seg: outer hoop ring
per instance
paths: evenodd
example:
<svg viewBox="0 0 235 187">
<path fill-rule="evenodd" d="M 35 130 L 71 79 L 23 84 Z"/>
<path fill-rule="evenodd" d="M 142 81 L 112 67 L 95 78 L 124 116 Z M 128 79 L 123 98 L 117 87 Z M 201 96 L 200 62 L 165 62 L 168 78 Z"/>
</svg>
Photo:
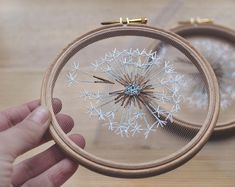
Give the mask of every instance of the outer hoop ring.
<svg viewBox="0 0 235 187">
<path fill-rule="evenodd" d="M 92 31 L 80 37 L 66 47 L 49 68 L 44 78 L 41 94 L 41 104 L 49 108 L 52 115 L 52 122 L 50 126 L 50 133 L 56 142 L 68 155 L 77 160 L 80 164 L 89 169 L 106 175 L 118 177 L 133 178 L 147 177 L 163 173 L 171 170 L 183 164 L 195 155 L 203 146 L 206 143 L 212 132 L 217 120 L 219 109 L 219 103 L 218 84 L 215 76 L 209 64 L 186 40 L 173 33 L 145 25 L 129 24 L 127 25 L 117 24 L 114 25 L 102 27 Z M 57 78 L 62 68 L 73 55 L 80 50 L 90 44 L 103 39 L 118 36 L 130 36 L 130 35 L 146 37 L 164 40 L 176 47 L 188 57 L 197 67 L 202 72 L 208 86 L 209 98 L 209 102 L 208 113 L 204 124 L 195 137 L 184 147 L 177 152 L 165 158 L 145 163 L 135 164 L 126 164 L 113 162 L 99 158 L 83 150 L 77 146 L 66 136 L 59 126 L 53 113 L 52 102 L 53 89 Z"/>
<path fill-rule="evenodd" d="M 229 28 L 220 25 L 214 24 L 207 24 L 203 23 L 205 24 L 187 24 L 178 26 L 171 29 L 169 31 L 173 32 L 182 37 L 201 35 L 209 35 L 217 37 L 223 39 L 227 40 L 235 44 L 235 31 Z M 222 135 L 231 134 L 235 131 L 235 118 L 233 121 L 222 123 L 217 124 L 214 129 L 214 132 L 212 133 L 213 137 L 222 136 Z M 196 132 L 200 129 L 200 125 L 199 124 L 191 123 L 188 122 L 180 119 L 174 119 L 174 123 L 179 126 L 185 128 L 187 128 Z M 159 48 L 157 46 L 155 49 Z"/>
</svg>

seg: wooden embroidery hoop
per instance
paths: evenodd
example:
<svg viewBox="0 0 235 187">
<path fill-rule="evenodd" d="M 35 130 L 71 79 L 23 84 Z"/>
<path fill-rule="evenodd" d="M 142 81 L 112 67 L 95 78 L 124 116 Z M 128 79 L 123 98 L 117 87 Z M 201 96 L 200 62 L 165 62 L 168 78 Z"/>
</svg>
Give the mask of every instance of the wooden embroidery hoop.
<svg viewBox="0 0 235 187">
<path fill-rule="evenodd" d="M 173 32 L 182 37 L 198 36 L 203 35 L 208 35 L 216 37 L 227 40 L 235 44 L 235 31 L 229 28 L 220 25 L 214 24 L 212 20 L 207 18 L 203 19 L 199 18 L 192 18 L 188 21 L 180 21 L 179 23 L 180 25 L 169 30 Z M 235 120 L 232 121 L 224 123 L 217 123 L 217 124 L 214 129 L 213 136 L 213 137 L 222 136 L 228 134 L 232 134 L 235 130 Z M 187 122 L 183 120 L 179 119 L 174 119 L 174 123 L 180 127 L 187 128 L 192 131 L 196 132 L 200 129 L 200 125 Z M 154 51 L 159 49 L 159 44 L 156 45 L 158 46 L 153 47 Z"/>
<path fill-rule="evenodd" d="M 75 40 L 64 49 L 47 71 L 44 78 L 41 91 L 41 104 L 49 108 L 52 115 L 52 121 L 49 129 L 52 136 L 55 141 L 61 148 L 64 151 L 71 157 L 78 161 L 78 163 L 91 170 L 110 176 L 128 178 L 138 178 L 154 176 L 171 170 L 183 164 L 195 155 L 203 146 L 206 143 L 212 132 L 217 120 L 219 109 L 219 103 L 218 84 L 215 76 L 208 62 L 185 40 L 179 36 L 171 32 L 141 24 L 133 24 L 129 22 L 125 23 L 123 22 L 102 27 L 89 32 Z M 75 143 L 70 140 L 60 127 L 53 112 L 52 104 L 53 90 L 55 83 L 62 68 L 73 55 L 83 48 L 97 41 L 116 36 L 139 36 L 162 40 L 172 44 L 188 57 L 198 68 L 201 71 L 202 75 L 205 79 L 208 86 L 209 102 L 208 113 L 205 121 L 198 133 L 188 144 L 178 151 L 164 158 L 149 162 L 137 164 L 125 164 L 103 159 L 95 156 L 78 147 Z"/>
</svg>

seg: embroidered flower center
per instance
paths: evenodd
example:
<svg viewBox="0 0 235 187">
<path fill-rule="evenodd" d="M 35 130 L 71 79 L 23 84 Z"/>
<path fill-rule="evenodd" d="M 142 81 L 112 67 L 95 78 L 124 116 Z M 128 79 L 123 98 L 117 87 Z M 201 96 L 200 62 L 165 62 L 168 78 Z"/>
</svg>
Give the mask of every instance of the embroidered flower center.
<svg viewBox="0 0 235 187">
<path fill-rule="evenodd" d="M 131 95 L 131 96 L 135 95 L 139 95 L 141 90 L 140 86 L 135 84 L 130 84 L 131 85 L 127 85 L 125 88 L 124 94 L 125 93 L 127 95 Z"/>
</svg>

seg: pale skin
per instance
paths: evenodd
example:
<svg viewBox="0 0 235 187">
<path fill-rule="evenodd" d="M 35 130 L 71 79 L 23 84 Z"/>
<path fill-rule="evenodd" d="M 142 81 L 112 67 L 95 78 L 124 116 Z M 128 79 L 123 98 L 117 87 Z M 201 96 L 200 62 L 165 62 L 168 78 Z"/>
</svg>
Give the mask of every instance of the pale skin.
<svg viewBox="0 0 235 187">
<path fill-rule="evenodd" d="M 63 184 L 74 174 L 78 167 L 77 163 L 69 158 L 55 145 L 42 152 L 37 155 L 16 164 L 14 162 L 17 157 L 34 148 L 50 140 L 51 138 L 48 131 L 48 127 L 51 119 L 49 111 L 44 107 L 40 106 L 39 100 L 36 100 L 17 107 L 11 108 L 4 111 L 0 112 L 0 187 L 16 187 L 20 186 L 25 187 L 57 187 Z M 61 101 L 57 99 L 54 99 L 53 104 L 54 111 L 56 114 L 57 119 L 61 127 L 66 133 L 70 132 L 74 125 L 74 123 L 71 117 L 65 114 L 59 113 L 62 107 Z M 68 136 L 80 147 L 84 148 L 85 144 L 84 138 L 78 134 L 73 134 Z"/>
</svg>

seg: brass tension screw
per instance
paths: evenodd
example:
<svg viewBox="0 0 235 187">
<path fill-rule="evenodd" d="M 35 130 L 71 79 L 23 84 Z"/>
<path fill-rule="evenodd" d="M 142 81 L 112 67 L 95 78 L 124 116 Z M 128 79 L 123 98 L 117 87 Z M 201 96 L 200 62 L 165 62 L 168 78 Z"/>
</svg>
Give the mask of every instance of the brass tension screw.
<svg viewBox="0 0 235 187">
<path fill-rule="evenodd" d="M 182 24 L 213 24 L 213 20 L 208 18 L 202 18 L 196 17 L 198 18 L 191 18 L 188 20 L 184 21 L 180 21 L 177 23 Z"/>
<path fill-rule="evenodd" d="M 133 23 L 142 24 L 146 24 L 148 20 L 146 20 L 148 19 L 144 17 L 140 18 L 136 18 L 132 19 L 127 18 L 123 19 L 121 16 L 119 20 L 118 20 L 103 22 L 100 23 L 103 25 L 118 24 L 118 23 L 125 24 Z"/>
</svg>

